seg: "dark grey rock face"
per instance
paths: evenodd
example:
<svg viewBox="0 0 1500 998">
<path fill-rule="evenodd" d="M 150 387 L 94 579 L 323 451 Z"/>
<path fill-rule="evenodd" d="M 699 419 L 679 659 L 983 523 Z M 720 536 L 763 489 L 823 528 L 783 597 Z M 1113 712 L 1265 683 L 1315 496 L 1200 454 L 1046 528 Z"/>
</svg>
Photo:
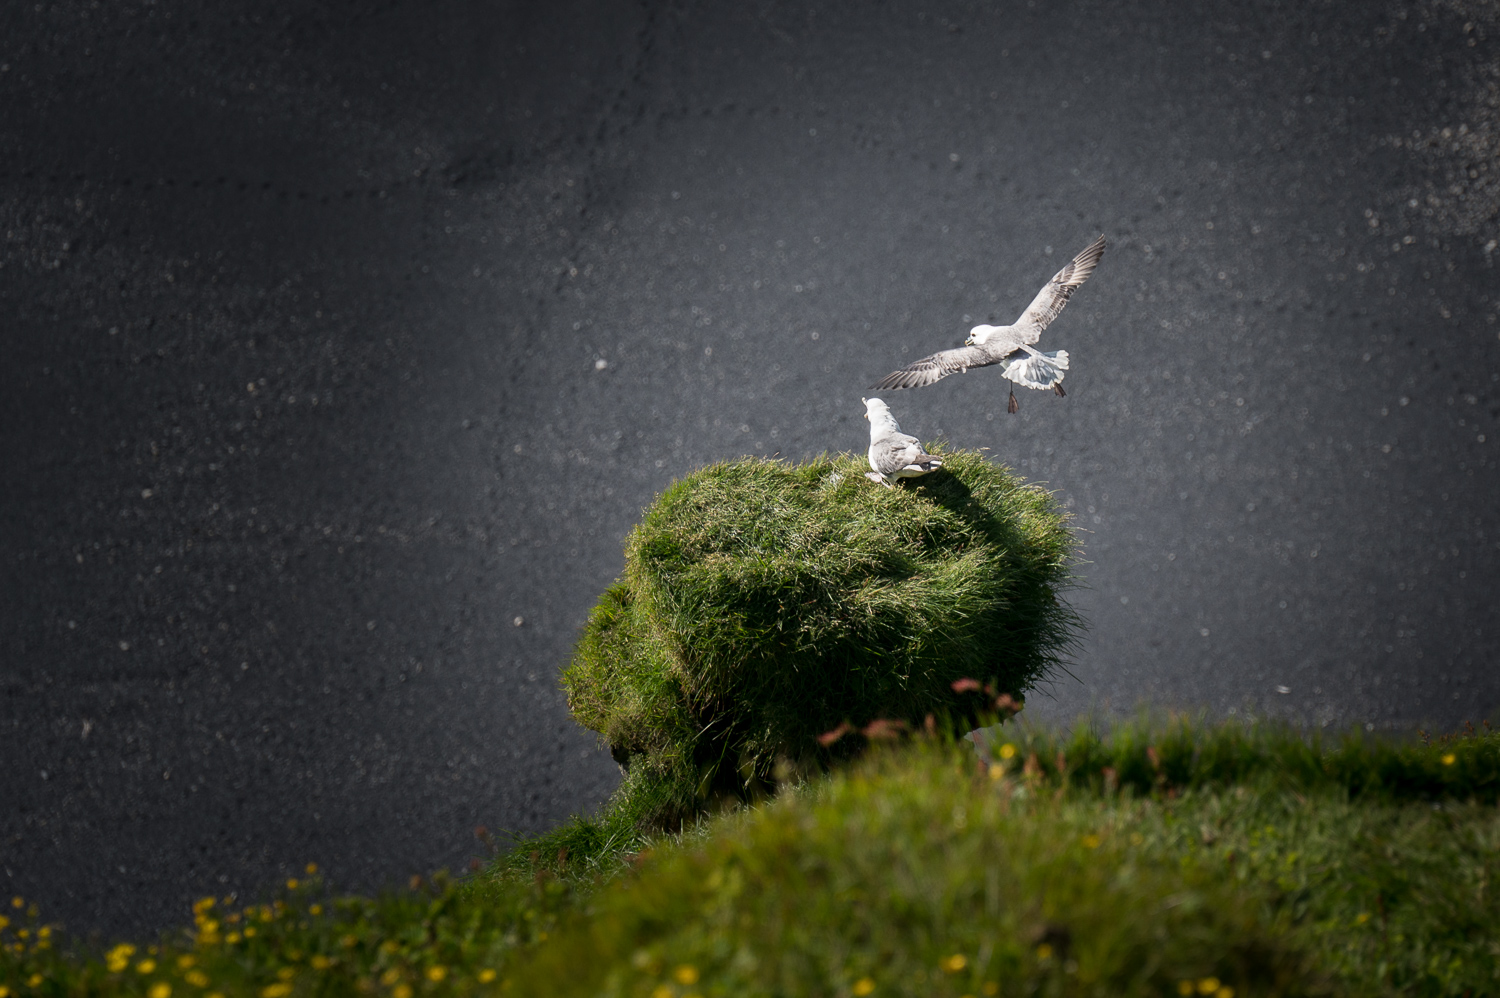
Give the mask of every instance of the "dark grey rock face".
<svg viewBox="0 0 1500 998">
<path fill-rule="evenodd" d="M 1283 716 L 1314 725 L 1452 726 L 1496 707 L 1496 457 L 1500 391 L 1492 209 L 1494 16 L 1445 1 L 1396 12 L 1353 5 L 1218 4 L 1182 12 L 1136 3 L 873 5 L 305 4 L 290 13 L 239 3 L 75 2 L 0 11 L 0 413 L 8 476 L 0 519 L 0 883 L 79 931 L 136 932 L 184 920 L 195 895 L 256 890 L 314 860 L 343 888 L 363 890 L 478 855 L 473 826 L 537 831 L 601 801 L 619 778 L 606 753 L 568 719 L 555 678 L 588 608 L 620 568 L 622 535 L 670 478 L 718 457 L 864 448 L 863 387 L 913 357 L 959 343 L 973 322 L 1009 322 L 1064 259 L 1105 231 L 1111 248 L 1042 344 L 1071 352 L 1066 399 L 1026 392 L 1015 417 L 993 370 L 886 397 L 907 432 L 978 447 L 1060 491 L 1088 532 L 1078 605 L 1093 626 L 1072 670 L 1030 712 L 1063 720 L 1091 704 L 1129 711 L 1139 702 Z"/>
</svg>

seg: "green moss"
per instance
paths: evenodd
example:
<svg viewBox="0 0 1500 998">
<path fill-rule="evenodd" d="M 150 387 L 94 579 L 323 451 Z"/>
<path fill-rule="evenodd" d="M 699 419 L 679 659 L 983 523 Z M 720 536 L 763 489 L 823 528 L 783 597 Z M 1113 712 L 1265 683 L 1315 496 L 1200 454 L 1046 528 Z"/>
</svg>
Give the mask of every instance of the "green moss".
<svg viewBox="0 0 1500 998">
<path fill-rule="evenodd" d="M 601 735 L 630 770 L 622 797 L 650 805 L 632 813 L 641 827 L 670 827 L 717 795 L 751 798 L 776 782 L 776 773 L 821 767 L 850 745 L 824 747 L 817 736 L 846 722 L 862 727 L 878 717 L 919 726 L 930 714 L 955 727 L 978 723 L 986 698 L 955 693 L 953 681 L 967 677 L 1019 698 L 1054 667 L 1074 636 L 1078 619 L 1062 600 L 1075 543 L 1051 494 L 1022 482 L 977 452 L 948 452 L 944 470 L 888 490 L 865 479 L 863 458 L 843 455 L 798 465 L 751 459 L 715 464 L 676 483 L 660 496 L 627 540 L 625 575 L 596 606 L 563 680 L 575 718 Z M 637 767 L 676 783 L 649 795 Z"/>
</svg>

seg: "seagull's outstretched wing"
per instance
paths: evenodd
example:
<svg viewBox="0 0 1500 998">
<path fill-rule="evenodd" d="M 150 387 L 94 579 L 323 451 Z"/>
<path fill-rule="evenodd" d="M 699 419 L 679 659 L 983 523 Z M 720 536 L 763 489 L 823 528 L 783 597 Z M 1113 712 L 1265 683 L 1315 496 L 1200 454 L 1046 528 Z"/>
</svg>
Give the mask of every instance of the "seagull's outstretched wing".
<svg viewBox="0 0 1500 998">
<path fill-rule="evenodd" d="M 971 367 L 980 367 L 995 363 L 1002 358 L 979 346 L 967 346 L 942 351 L 926 356 L 899 370 L 893 372 L 871 387 L 875 389 L 897 389 L 925 387 L 953 373 L 964 371 Z"/>
<path fill-rule="evenodd" d="M 1081 252 L 1057 273 L 1040 292 L 1012 327 L 1018 335 L 1017 343 L 1035 343 L 1044 329 L 1058 316 L 1076 289 L 1090 277 L 1106 248 L 1105 236 L 1101 235 L 1097 240 Z"/>
</svg>

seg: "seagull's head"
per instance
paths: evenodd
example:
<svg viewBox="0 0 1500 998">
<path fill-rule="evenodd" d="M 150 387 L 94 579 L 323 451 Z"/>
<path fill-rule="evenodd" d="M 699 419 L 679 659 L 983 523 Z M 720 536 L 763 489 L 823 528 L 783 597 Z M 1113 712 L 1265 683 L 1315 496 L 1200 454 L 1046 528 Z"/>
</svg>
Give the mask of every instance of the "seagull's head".
<svg viewBox="0 0 1500 998">
<path fill-rule="evenodd" d="M 866 407 L 865 418 L 870 419 L 875 415 L 889 415 L 889 409 L 886 403 L 882 400 L 878 398 L 862 399 Z"/>
<path fill-rule="evenodd" d="M 972 327 L 964 345 L 983 345 L 999 327 L 983 324 Z"/>
</svg>

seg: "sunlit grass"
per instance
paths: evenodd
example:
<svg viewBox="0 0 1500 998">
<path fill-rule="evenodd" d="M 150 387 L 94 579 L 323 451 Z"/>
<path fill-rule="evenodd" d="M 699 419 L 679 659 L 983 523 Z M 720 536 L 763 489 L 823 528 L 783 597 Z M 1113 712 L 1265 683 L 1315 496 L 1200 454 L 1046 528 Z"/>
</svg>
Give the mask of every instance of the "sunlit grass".
<svg viewBox="0 0 1500 998">
<path fill-rule="evenodd" d="M 1024 482 L 976 451 L 953 451 L 938 473 L 887 490 L 866 480 L 864 456 L 823 457 L 801 464 L 752 459 L 714 464 L 679 480 L 658 497 L 626 541 L 626 571 L 595 608 L 563 679 L 574 718 L 601 735 L 629 771 L 606 823 L 647 829 L 675 827 L 720 796 L 751 800 L 792 774 L 820 770 L 851 747 L 819 742 L 819 736 L 846 722 L 860 728 L 879 718 L 919 726 L 930 715 L 957 724 L 974 718 L 984 699 L 955 692 L 953 681 L 964 677 L 1018 698 L 1053 669 L 1074 635 L 1077 618 L 1062 600 L 1075 550 L 1066 515 L 1046 490 Z"/>
<path fill-rule="evenodd" d="M 704 819 L 678 834 L 576 842 L 567 854 L 532 839 L 473 878 L 435 877 L 412 889 L 372 898 L 331 896 L 314 869 L 257 903 L 206 897 L 185 914 L 186 925 L 155 940 L 83 949 L 22 898 L 8 903 L 0 933 L 0 998 L 28 995 L 257 996 L 331 995 L 609 994 L 683 998 L 696 994 L 875 995 L 1105 995 L 1500 994 L 1500 814 L 1494 804 L 1500 737 L 1481 731 L 1424 744 L 1351 739 L 1321 747 L 1293 731 L 1264 725 L 1198 725 L 1179 720 L 1062 737 L 1012 723 L 999 731 L 987 759 L 942 738 L 918 738 L 750 807 Z"/>
</svg>

